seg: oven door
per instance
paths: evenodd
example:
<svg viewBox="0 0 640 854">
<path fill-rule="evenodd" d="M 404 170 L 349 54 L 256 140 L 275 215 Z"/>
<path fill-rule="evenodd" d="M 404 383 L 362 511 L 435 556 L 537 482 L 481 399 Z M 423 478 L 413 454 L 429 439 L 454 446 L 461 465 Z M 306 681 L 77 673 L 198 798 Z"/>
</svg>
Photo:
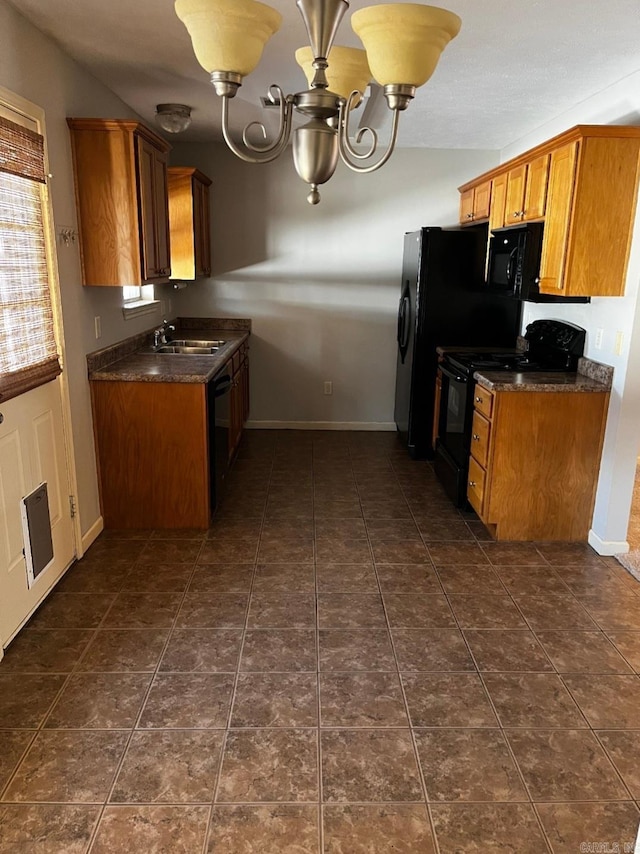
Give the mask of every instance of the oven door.
<svg viewBox="0 0 640 854">
<path fill-rule="evenodd" d="M 463 507 L 467 506 L 466 492 L 471 426 L 473 411 L 472 390 L 475 383 L 472 377 L 459 372 L 446 362 L 439 366 L 442 374 L 442 382 L 436 451 L 434 463 L 434 470 L 443 487 L 456 506 Z"/>
<path fill-rule="evenodd" d="M 467 465 L 469 452 L 468 421 L 468 406 L 469 384 L 473 382 L 469 377 L 456 371 L 446 364 L 441 366 L 442 380 L 441 399 L 439 421 L 439 435 L 440 441 L 450 456 L 458 465 L 463 466 Z"/>
</svg>

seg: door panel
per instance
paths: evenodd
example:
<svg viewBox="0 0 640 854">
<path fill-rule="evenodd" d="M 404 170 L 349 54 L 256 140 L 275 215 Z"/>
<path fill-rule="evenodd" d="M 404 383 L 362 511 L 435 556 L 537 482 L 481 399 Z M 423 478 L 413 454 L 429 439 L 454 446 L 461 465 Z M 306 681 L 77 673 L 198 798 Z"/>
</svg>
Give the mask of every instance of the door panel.
<svg viewBox="0 0 640 854">
<path fill-rule="evenodd" d="M 0 530 L 2 537 L 0 548 L 0 638 L 4 647 L 39 604 L 76 556 L 73 528 L 67 496 L 70 492 L 67 472 L 60 385 L 59 380 L 55 380 L 0 405 L 4 419 L 0 429 Z M 43 481 L 47 481 L 54 553 L 53 561 L 29 589 L 27 582 L 21 515 L 21 499 Z"/>
</svg>

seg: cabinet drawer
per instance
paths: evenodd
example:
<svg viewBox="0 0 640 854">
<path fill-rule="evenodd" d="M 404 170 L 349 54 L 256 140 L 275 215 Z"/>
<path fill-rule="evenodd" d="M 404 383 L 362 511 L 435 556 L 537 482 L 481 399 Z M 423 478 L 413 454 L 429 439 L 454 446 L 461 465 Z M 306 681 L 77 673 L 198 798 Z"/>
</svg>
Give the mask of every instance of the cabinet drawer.
<svg viewBox="0 0 640 854">
<path fill-rule="evenodd" d="M 474 391 L 474 409 L 483 414 L 486 418 L 490 419 L 492 415 L 493 405 L 493 400 L 494 396 L 492 392 L 477 384 Z"/>
<path fill-rule="evenodd" d="M 469 461 L 469 469 L 467 491 L 467 497 L 472 506 L 481 518 L 482 516 L 482 507 L 485 488 L 486 472 L 472 456 Z"/>
<path fill-rule="evenodd" d="M 471 449 L 471 453 L 481 466 L 486 467 L 487 463 L 489 448 L 489 442 L 491 427 L 491 423 L 476 410 L 473 415 Z"/>
</svg>

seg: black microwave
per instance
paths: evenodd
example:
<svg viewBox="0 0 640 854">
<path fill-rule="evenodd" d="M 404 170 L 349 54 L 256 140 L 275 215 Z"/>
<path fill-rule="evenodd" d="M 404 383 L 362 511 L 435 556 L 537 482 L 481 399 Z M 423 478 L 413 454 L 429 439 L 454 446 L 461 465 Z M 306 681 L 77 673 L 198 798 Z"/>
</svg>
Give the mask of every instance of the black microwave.
<svg viewBox="0 0 640 854">
<path fill-rule="evenodd" d="M 506 228 L 496 229 L 491 232 L 487 276 L 487 286 L 491 291 L 522 300 L 541 303 L 560 302 L 590 302 L 590 297 L 564 297 L 539 293 L 539 280 L 544 223 L 532 222 Z"/>
</svg>

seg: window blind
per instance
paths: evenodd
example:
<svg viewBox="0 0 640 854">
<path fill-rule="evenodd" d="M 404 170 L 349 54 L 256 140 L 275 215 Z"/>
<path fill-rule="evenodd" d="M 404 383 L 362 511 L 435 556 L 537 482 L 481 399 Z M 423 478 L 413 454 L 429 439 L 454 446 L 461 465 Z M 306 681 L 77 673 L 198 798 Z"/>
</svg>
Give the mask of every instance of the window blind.
<svg viewBox="0 0 640 854">
<path fill-rule="evenodd" d="M 60 373 L 50 295 L 43 212 L 42 185 L 45 181 L 44 160 L 44 141 L 41 135 L 0 116 L 0 400 L 8 399 L 53 379 Z"/>
</svg>

